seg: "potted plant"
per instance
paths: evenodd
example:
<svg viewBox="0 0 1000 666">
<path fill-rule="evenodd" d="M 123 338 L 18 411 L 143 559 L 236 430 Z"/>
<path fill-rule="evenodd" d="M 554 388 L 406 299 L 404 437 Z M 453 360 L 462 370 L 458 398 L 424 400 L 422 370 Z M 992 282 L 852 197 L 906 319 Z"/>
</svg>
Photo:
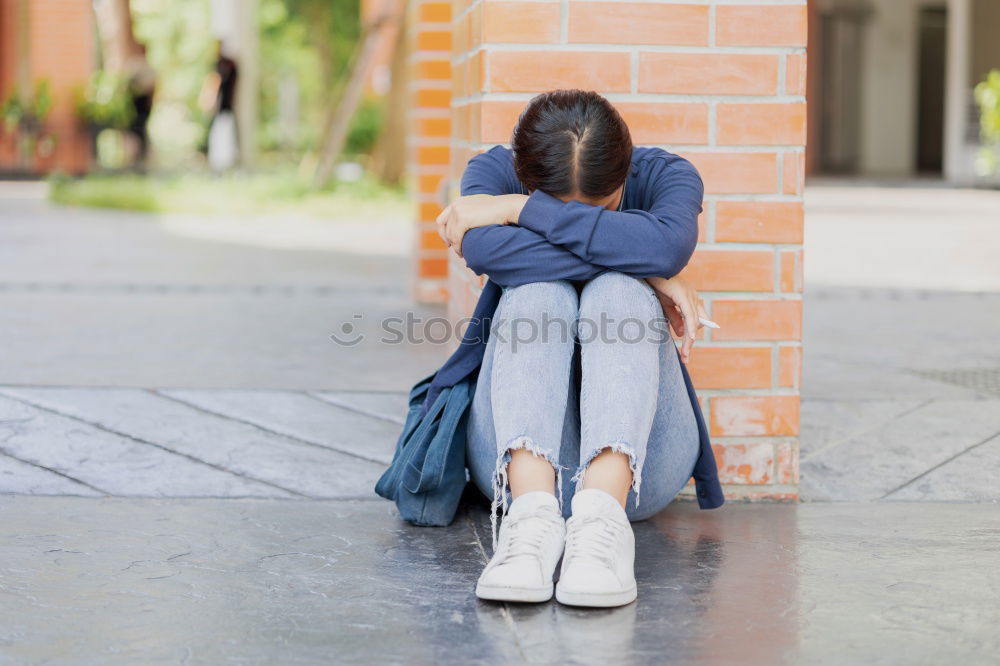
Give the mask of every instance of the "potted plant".
<svg viewBox="0 0 1000 666">
<path fill-rule="evenodd" d="M 102 70 L 94 72 L 85 88 L 77 90 L 75 94 L 76 101 L 75 105 L 77 117 L 86 125 L 90 138 L 92 155 L 97 156 L 97 137 L 103 131 L 109 129 L 119 131 L 127 130 L 134 118 L 135 110 L 128 88 L 127 81 L 125 76 Z"/>
<path fill-rule="evenodd" d="M 15 89 L 0 105 L 0 116 L 4 133 L 9 134 L 15 142 L 19 165 L 22 169 L 29 171 L 33 168 L 35 157 L 47 157 L 54 149 L 55 137 L 45 130 L 45 121 L 52 107 L 53 101 L 48 80 L 42 79 L 37 81 L 31 95 L 24 97 Z"/>
</svg>

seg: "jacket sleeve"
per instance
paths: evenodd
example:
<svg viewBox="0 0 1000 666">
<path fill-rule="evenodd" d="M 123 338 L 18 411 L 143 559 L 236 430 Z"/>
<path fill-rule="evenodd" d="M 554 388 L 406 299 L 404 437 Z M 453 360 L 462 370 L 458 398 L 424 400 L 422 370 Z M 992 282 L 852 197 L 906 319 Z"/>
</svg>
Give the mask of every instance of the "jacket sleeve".
<svg viewBox="0 0 1000 666">
<path fill-rule="evenodd" d="M 565 248 L 554 245 L 542 235 L 530 229 L 514 225 L 491 225 L 472 229 L 466 232 L 462 244 L 462 251 L 467 266 L 479 275 L 486 274 L 494 282 L 502 286 L 516 286 L 527 283 L 562 279 L 575 280 L 588 280 L 608 270 L 602 267 L 594 265 Z M 461 195 L 482 194 L 495 195 L 521 193 L 520 184 L 494 156 L 488 152 L 473 156 L 469 161 L 461 179 Z"/>
<path fill-rule="evenodd" d="M 638 277 L 671 277 L 681 271 L 690 259 L 696 247 L 698 233 L 697 218 L 702 209 L 704 189 L 700 175 L 689 161 L 679 157 L 670 162 L 663 161 L 657 172 L 650 176 L 649 199 L 642 209 L 615 211 L 574 201 L 564 202 L 539 190 L 533 190 L 519 216 L 518 225 L 542 235 L 552 244 L 568 250 L 585 261 Z"/>
</svg>

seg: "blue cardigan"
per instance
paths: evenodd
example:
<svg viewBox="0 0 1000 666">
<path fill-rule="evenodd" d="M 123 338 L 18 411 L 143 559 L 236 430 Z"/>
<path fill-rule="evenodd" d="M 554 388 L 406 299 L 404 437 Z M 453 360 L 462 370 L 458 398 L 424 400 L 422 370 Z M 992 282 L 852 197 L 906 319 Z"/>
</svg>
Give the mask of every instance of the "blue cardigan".
<svg viewBox="0 0 1000 666">
<path fill-rule="evenodd" d="M 615 211 L 574 201 L 564 202 L 539 190 L 531 192 L 516 225 L 491 225 L 468 230 L 461 246 L 467 266 L 477 274 L 489 276 L 459 347 L 434 376 L 423 408 L 429 407 L 442 388 L 454 385 L 480 369 L 489 333 L 489 324 L 499 302 L 503 287 L 552 280 L 588 280 L 612 269 L 639 278 L 658 276 L 669 278 L 681 271 L 695 250 L 698 232 L 697 218 L 702 209 L 703 183 L 695 167 L 686 159 L 656 147 L 634 147 L 624 192 L 623 210 Z M 512 150 L 499 145 L 470 159 L 461 179 L 461 195 L 528 193 L 515 175 Z M 693 472 L 699 506 L 705 510 L 723 505 L 724 498 L 705 422 L 685 363 L 680 365 L 699 429 L 700 453 Z"/>
</svg>

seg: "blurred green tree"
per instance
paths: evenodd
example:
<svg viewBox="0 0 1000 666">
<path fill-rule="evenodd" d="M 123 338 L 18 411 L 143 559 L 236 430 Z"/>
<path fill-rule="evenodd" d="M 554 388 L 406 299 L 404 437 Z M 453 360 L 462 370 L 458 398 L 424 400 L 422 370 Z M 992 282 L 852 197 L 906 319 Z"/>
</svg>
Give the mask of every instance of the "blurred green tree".
<svg viewBox="0 0 1000 666">
<path fill-rule="evenodd" d="M 153 111 L 150 121 L 150 132 L 159 163 L 170 166 L 184 164 L 194 156 L 207 131 L 207 118 L 198 105 L 198 96 L 205 78 L 213 64 L 214 39 L 210 30 L 210 4 L 208 0 L 130 0 L 136 40 L 147 45 L 147 58 L 157 73 L 157 83 Z"/>
<path fill-rule="evenodd" d="M 359 0 L 258 0 L 259 50 L 258 129 L 256 133 L 262 165 L 298 163 L 308 171 L 317 158 L 332 112 L 336 109 L 350 75 L 362 30 Z M 117 25 L 127 19 L 133 34 L 128 41 L 147 45 L 147 57 L 158 76 L 150 131 L 159 165 L 170 168 L 187 165 L 205 143 L 209 118 L 197 103 L 200 90 L 213 65 L 214 38 L 210 30 L 211 0 L 97 0 L 106 9 L 104 21 Z M 383 98 L 366 98 L 352 116 L 344 151 L 353 157 L 369 155 L 382 132 L 386 110 Z M 282 110 L 282 95 L 286 105 Z"/>
<path fill-rule="evenodd" d="M 984 146 L 981 152 L 979 168 L 982 173 L 991 175 L 998 173 L 998 162 L 1000 162 L 1000 70 L 994 69 L 989 72 L 986 78 L 975 87 L 975 97 L 980 109 L 980 131 Z"/>
</svg>

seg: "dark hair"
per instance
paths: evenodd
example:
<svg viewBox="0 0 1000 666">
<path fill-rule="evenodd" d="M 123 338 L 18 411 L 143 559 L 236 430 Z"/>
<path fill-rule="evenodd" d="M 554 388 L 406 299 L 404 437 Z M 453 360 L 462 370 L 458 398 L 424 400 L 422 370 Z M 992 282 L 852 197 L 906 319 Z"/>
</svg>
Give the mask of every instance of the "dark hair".
<svg viewBox="0 0 1000 666">
<path fill-rule="evenodd" d="M 588 197 L 603 197 L 610 194 L 625 181 L 631 165 L 632 143 L 628 127 L 612 104 L 596 92 L 576 89 L 548 91 L 535 96 L 521 113 L 511 138 L 515 172 L 519 180 L 531 190 L 538 189 L 555 197 L 578 193 Z"/>
</svg>

